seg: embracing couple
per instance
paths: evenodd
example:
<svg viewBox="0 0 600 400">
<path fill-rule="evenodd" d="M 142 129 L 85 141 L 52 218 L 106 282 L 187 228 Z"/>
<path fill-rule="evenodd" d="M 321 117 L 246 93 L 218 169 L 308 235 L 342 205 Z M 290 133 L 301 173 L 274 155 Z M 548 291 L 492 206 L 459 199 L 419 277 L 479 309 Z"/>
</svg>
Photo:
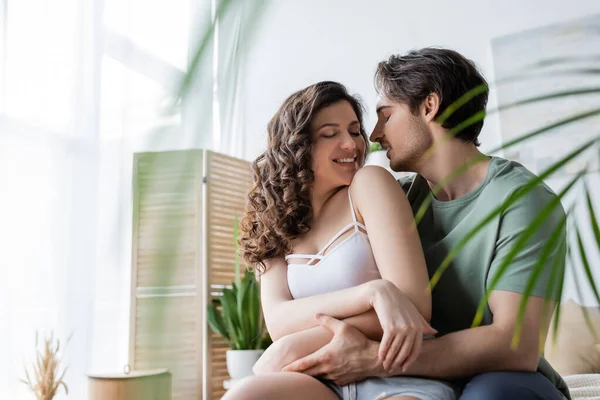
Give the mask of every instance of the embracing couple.
<svg viewBox="0 0 600 400">
<path fill-rule="evenodd" d="M 527 306 L 518 347 L 511 347 L 519 306 L 527 282 L 552 231 L 560 227 L 565 212 L 559 206 L 516 255 L 490 294 L 481 326 L 471 327 L 476 310 L 489 284 L 539 211 L 557 196 L 542 182 L 497 215 L 460 250 L 432 290 L 428 290 L 430 279 L 451 250 L 494 209 L 536 177 L 520 164 L 500 158 L 484 156 L 478 149 L 482 120 L 467 126 L 449 139 L 448 132 L 487 107 L 487 89 L 460 107 L 441 123 L 437 117 L 466 93 L 487 83 L 472 62 L 452 50 L 428 48 L 393 57 L 378 64 L 375 81 L 378 94 L 377 123 L 367 138 L 361 104 L 338 82 L 320 82 L 291 95 L 268 124 L 268 148 L 254 163 L 254 185 L 248 196 L 247 212 L 241 224 L 243 257 L 261 275 L 261 292 L 264 317 L 273 342 L 253 369 L 257 374 L 238 383 L 225 395 L 224 399 L 348 399 L 355 400 L 396 399 L 561 399 L 570 397 L 564 381 L 540 355 L 554 304 L 544 307 L 551 266 L 556 259 L 565 262 L 565 231 L 540 275 Z M 383 167 L 363 166 L 368 152 L 368 140 L 382 144 L 393 170 L 417 173 L 398 182 Z M 437 184 L 441 186 L 415 230 L 415 213 Z M 460 166 L 465 170 L 455 179 L 446 179 Z"/>
</svg>

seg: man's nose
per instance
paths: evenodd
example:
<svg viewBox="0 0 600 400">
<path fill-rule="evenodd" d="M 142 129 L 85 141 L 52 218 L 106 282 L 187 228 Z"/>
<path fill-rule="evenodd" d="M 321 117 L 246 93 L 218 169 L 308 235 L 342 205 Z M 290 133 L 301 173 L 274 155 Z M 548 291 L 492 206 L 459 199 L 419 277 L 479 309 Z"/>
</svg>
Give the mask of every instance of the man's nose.
<svg viewBox="0 0 600 400">
<path fill-rule="evenodd" d="M 383 135 L 382 136 L 382 131 L 379 125 L 379 123 L 377 123 L 373 129 L 373 130 L 369 138 L 370 141 L 373 142 L 377 142 Z"/>
</svg>

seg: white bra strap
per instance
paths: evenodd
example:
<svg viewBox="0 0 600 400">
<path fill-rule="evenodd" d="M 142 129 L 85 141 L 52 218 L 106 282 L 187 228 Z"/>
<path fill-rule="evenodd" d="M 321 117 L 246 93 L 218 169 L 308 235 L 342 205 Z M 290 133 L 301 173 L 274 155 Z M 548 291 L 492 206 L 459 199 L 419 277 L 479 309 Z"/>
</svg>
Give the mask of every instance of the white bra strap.
<svg viewBox="0 0 600 400">
<path fill-rule="evenodd" d="M 290 254 L 285 256 L 285 260 L 299 258 L 317 259 L 321 259 L 324 257 L 320 255 L 316 255 L 296 254 Z"/>
<path fill-rule="evenodd" d="M 352 218 L 355 225 L 355 232 L 356 230 L 357 232 L 358 228 L 356 225 L 358 223 L 355 212 L 354 208 L 353 203 L 350 192 L 350 188 L 348 188 L 348 196 Z"/>
<path fill-rule="evenodd" d="M 321 251 L 319 251 L 318 255 L 322 255 L 331 245 L 350 229 L 350 228 L 355 227 L 355 223 L 350 223 L 343 228 L 333 237 L 331 239 L 323 248 Z"/>
</svg>

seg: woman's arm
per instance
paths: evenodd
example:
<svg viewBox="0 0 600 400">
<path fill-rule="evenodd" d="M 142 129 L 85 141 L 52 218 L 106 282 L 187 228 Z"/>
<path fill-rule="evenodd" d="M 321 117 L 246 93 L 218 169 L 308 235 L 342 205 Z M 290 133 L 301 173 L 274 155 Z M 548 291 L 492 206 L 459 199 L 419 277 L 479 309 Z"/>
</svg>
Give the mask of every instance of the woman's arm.
<svg viewBox="0 0 600 400">
<path fill-rule="evenodd" d="M 408 201 L 400 186 L 388 172 L 382 168 L 368 165 L 357 172 L 349 189 L 359 215 L 363 218 L 376 262 L 382 278 L 390 281 L 404 296 L 399 296 L 390 291 L 385 299 L 377 294 L 372 303 L 384 332 L 382 337 L 378 355 L 386 370 L 412 364 L 420 352 L 424 333 L 436 333 L 425 321 L 431 318 L 431 296 L 428 290 L 429 279 L 424 256 L 418 233 L 414 225 L 414 218 Z"/>
<path fill-rule="evenodd" d="M 361 314 L 371 309 L 376 294 L 390 288 L 390 282 L 383 280 L 376 280 L 357 286 L 333 292 L 326 293 L 299 299 L 293 299 L 288 287 L 287 276 L 287 263 L 282 259 L 274 259 L 266 262 L 267 270 L 261 277 L 261 300 L 266 324 L 271 337 L 275 341 L 287 335 L 309 329 L 319 325 L 314 317 L 317 312 L 342 319 Z"/>
<path fill-rule="evenodd" d="M 431 315 L 431 296 L 427 290 L 429 279 L 421 243 L 416 229 L 414 225 L 414 217 L 408 201 L 401 187 L 391 174 L 381 167 L 373 166 L 366 166 L 357 172 L 350 187 L 351 195 L 358 215 L 364 220 L 375 259 L 382 278 L 394 283 L 411 301 L 416 307 L 424 318 L 429 322 Z"/>
<path fill-rule="evenodd" d="M 267 373 L 281 372 L 284 367 L 295 361 L 315 352 L 330 342 L 333 336 L 330 331 L 320 326 L 317 326 L 310 329 L 290 334 L 278 340 L 269 346 L 255 365 L 253 370 L 256 375 Z M 358 329 L 371 340 L 380 341 L 382 336 L 382 329 L 375 311 L 371 310 L 365 313 L 345 319 L 344 321 Z"/>
</svg>

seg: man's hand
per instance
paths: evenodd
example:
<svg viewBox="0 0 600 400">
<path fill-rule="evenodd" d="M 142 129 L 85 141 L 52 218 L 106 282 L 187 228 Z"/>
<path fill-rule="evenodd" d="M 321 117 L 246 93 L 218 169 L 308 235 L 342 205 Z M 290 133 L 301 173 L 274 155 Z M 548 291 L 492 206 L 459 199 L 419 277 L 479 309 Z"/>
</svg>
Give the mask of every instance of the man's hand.
<svg viewBox="0 0 600 400">
<path fill-rule="evenodd" d="M 287 372 L 301 372 L 313 376 L 319 376 L 332 381 L 339 385 L 343 385 L 372 376 L 379 376 L 383 374 L 382 364 L 378 357 L 379 343 L 367 339 L 362 333 L 352 326 L 341 321 L 324 315 L 317 315 L 317 319 L 320 325 L 333 333 L 333 338 L 328 344 L 317 351 L 286 366 L 282 371 Z"/>
</svg>

